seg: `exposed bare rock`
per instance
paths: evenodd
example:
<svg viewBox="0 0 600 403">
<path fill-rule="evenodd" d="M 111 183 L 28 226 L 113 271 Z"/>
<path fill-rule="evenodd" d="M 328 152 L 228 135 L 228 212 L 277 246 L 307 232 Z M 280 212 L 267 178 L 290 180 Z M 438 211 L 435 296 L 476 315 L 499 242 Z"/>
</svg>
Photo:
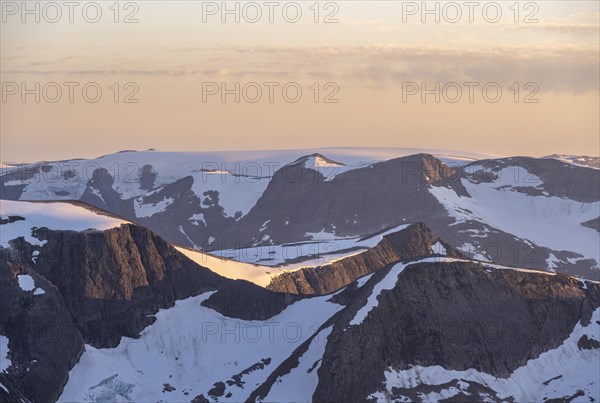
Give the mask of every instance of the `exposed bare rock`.
<svg viewBox="0 0 600 403">
<path fill-rule="evenodd" d="M 395 287 L 378 295 L 378 304 L 359 325 L 349 326 L 349 322 L 364 303 L 357 297 L 340 315 L 330 336 L 319 372 L 319 383 L 313 397 L 315 401 L 343 401 L 364 398 L 381 388 L 384 370 L 389 367 L 400 370 L 416 365 L 428 366 L 437 365 L 450 369 L 461 370 L 472 368 L 503 378 L 533 358 L 550 349 L 558 347 L 582 318 L 582 303 L 587 302 L 597 309 L 600 285 L 588 282 L 585 290 L 578 280 L 564 276 L 554 276 L 510 270 L 488 270 L 474 263 L 454 263 L 421 263 L 408 266 L 399 276 Z M 377 280 L 371 279 L 363 288 L 368 289 L 371 282 Z"/>
<path fill-rule="evenodd" d="M 271 291 L 244 280 L 235 280 L 224 285 L 215 293 L 202 303 L 202 305 L 213 309 L 219 312 L 225 316 L 247 320 L 266 320 L 278 314 L 290 304 L 302 298 L 301 296 L 288 293 Z"/>
<path fill-rule="evenodd" d="M 274 278 L 268 286 L 270 290 L 306 295 L 315 294 L 327 294 L 335 291 L 349 284 L 358 278 L 378 270 L 392 263 L 411 260 L 434 255 L 432 247 L 438 239 L 427 226 L 421 223 L 417 223 L 397 232 L 387 235 L 374 247 L 364 252 L 322 266 L 305 268 L 290 272 L 284 273 Z M 449 245 L 441 241 L 445 248 L 448 257 L 464 257 L 461 253 Z"/>
</svg>

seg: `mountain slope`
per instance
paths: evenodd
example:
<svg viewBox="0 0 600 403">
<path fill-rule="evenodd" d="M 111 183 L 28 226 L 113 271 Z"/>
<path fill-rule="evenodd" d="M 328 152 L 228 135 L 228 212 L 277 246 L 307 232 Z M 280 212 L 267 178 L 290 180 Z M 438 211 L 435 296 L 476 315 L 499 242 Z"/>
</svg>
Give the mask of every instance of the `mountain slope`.
<svg viewBox="0 0 600 403">
<path fill-rule="evenodd" d="M 0 284 L 1 292 L 0 331 L 7 339 L 0 352 L 1 371 L 0 380 L 13 399 L 20 395 L 36 401 L 56 400 L 67 380 L 67 373 L 78 360 L 84 348 L 117 346 L 125 337 L 138 338 L 141 331 L 156 320 L 154 316 L 159 310 L 173 306 L 176 301 L 217 289 L 231 282 L 192 261 L 149 230 L 108 216 L 100 215 L 82 207 L 61 203 L 35 203 L 2 201 L 0 228 L 3 244 L 0 248 Z M 271 292 L 255 286 L 252 296 L 263 298 L 265 306 L 270 300 Z M 274 294 L 274 298 L 280 298 L 279 311 L 294 300 L 283 294 Z"/>
</svg>

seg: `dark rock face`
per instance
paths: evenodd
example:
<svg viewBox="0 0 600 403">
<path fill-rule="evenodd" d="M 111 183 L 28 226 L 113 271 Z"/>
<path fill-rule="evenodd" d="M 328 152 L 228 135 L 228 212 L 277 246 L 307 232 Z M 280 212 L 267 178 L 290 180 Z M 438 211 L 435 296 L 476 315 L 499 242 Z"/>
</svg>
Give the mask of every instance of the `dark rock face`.
<svg viewBox="0 0 600 403">
<path fill-rule="evenodd" d="M 562 197 L 586 203 L 598 201 L 600 192 L 600 170 L 569 164 L 553 159 L 542 159 L 527 157 L 511 157 L 499 159 L 478 161 L 466 166 L 463 170 L 463 176 L 476 183 L 481 182 L 495 182 L 499 171 L 504 168 L 524 168 L 529 175 L 512 177 L 512 188 L 523 193 L 534 195 L 541 195 L 544 191 L 551 196 Z M 537 176 L 543 183 L 537 186 Z"/>
<path fill-rule="evenodd" d="M 9 224 L 14 222 L 19 221 L 25 220 L 25 218 L 20 216 L 16 216 L 12 215 L 14 216 L 8 216 L 5 220 L 4 218 L 0 218 L 0 225 Z"/>
<path fill-rule="evenodd" d="M 406 401 L 407 398 L 412 402 L 419 402 L 423 401 L 422 394 L 426 395 L 430 393 L 439 393 L 451 389 L 455 389 L 459 392 L 450 398 L 440 400 L 440 402 L 448 403 L 453 402 L 479 402 L 483 401 L 490 402 L 514 402 L 514 398 L 502 399 L 498 397 L 496 392 L 489 388 L 476 382 L 455 379 L 442 385 L 431 385 L 421 384 L 414 388 L 403 388 L 393 387 L 391 391 L 390 399 L 394 401 Z"/>
<path fill-rule="evenodd" d="M 362 298 L 358 297 L 341 312 L 330 336 L 319 372 L 319 383 L 313 397 L 314 401 L 351 401 L 360 400 L 383 388 L 384 370 L 389 367 L 399 370 L 407 369 L 411 365 L 440 365 L 446 368 L 460 370 L 473 368 L 502 378 L 545 351 L 558 347 L 568 336 L 577 322 L 583 319 L 582 305 L 589 304 L 594 308 L 599 307 L 600 285 L 587 282 L 587 289 L 583 290 L 578 280 L 560 275 L 554 276 L 508 270 L 488 270 L 474 263 L 455 263 L 420 263 L 408 266 L 398 277 L 398 282 L 392 290 L 384 291 L 378 296 L 378 304 L 359 325 L 348 326 L 356 312 L 364 305 L 367 295 Z M 378 280 L 372 278 L 361 288 L 367 293 Z"/>
<path fill-rule="evenodd" d="M 306 268 L 282 274 L 274 278 L 268 286 L 270 290 L 300 294 L 327 294 L 335 291 L 349 284 L 358 278 L 378 270 L 392 263 L 411 260 L 433 255 L 432 246 L 438 239 L 427 226 L 421 223 L 417 223 L 397 232 L 387 235 L 373 248 L 361 253 L 322 266 Z M 448 256 L 462 259 L 463 255 L 451 246 L 444 244 Z"/>
<path fill-rule="evenodd" d="M 226 316 L 246 320 L 266 320 L 276 315 L 292 303 L 302 298 L 301 296 L 280 292 L 275 292 L 268 290 L 249 282 L 242 280 L 235 280 L 224 285 L 215 293 L 202 303 L 202 305 L 215 310 Z"/>
<path fill-rule="evenodd" d="M 578 341 L 578 349 L 583 350 L 600 349 L 600 341 L 590 338 L 586 335 L 583 335 Z"/>
<path fill-rule="evenodd" d="M 106 169 L 102 168 L 94 170 L 94 171 L 87 184 L 87 187 L 80 199 L 83 202 L 120 216 L 130 216 L 132 212 L 123 202 L 118 192 L 113 187 L 115 180 Z"/>
<path fill-rule="evenodd" d="M 146 164 L 148 165 L 144 165 L 140 171 L 140 177 L 139 179 L 141 188 L 147 190 L 154 188 L 154 184 L 157 174 L 153 169 L 152 165 Z"/>
<path fill-rule="evenodd" d="M 419 154 L 378 163 L 366 168 L 353 170 L 339 174 L 329 181 L 323 173 L 304 167 L 306 157 L 278 170 L 254 208 L 233 227 L 224 231 L 216 238 L 220 242 L 225 242 L 231 247 L 236 245 L 245 246 L 260 243 L 266 233 L 274 243 L 284 243 L 307 239 L 307 232 L 332 231 L 341 236 L 362 235 L 407 222 L 417 222 L 436 217 L 447 224 L 451 221 L 437 199 L 426 190 L 429 184 L 452 187 L 457 193 L 467 195 L 460 181 L 460 172 L 447 166 L 433 156 L 426 154 Z M 266 231 L 259 230 L 267 220 L 271 220 Z"/>
<path fill-rule="evenodd" d="M 159 309 L 172 306 L 176 300 L 194 296 L 209 290 L 214 290 L 230 281 L 191 261 L 162 239 L 145 228 L 127 224 L 105 231 L 52 231 L 42 227 L 36 231 L 36 237 L 47 241 L 42 247 L 30 245 L 21 238 L 13 241 L 10 249 L 0 248 L 0 333 L 8 338 L 11 364 L 6 374 L 0 374 L 0 382 L 11 392 L 7 399 L 17 399 L 20 395 L 35 401 L 57 400 L 68 378 L 68 371 L 74 366 L 83 350 L 84 342 L 97 347 L 115 347 L 123 336 L 138 337 L 141 330 L 154 321 L 152 317 Z M 30 274 L 43 293 L 21 290 L 16 277 L 20 274 Z M 34 264 L 31 258 L 33 251 L 40 252 Z"/>
<path fill-rule="evenodd" d="M 0 382 L 9 391 L 8 395 L 0 387 L 0 401 L 22 401 L 27 398 L 36 401 L 53 401 L 57 399 L 68 378 L 68 372 L 78 360 L 84 348 L 83 337 L 73 321 L 66 303 L 55 286 L 42 276 L 30 270 L 11 256 L 7 250 L 0 248 L 0 323 L 0 333 L 8 338 L 8 343 L 0 349 L 3 355 L 8 347 L 11 365 L 5 373 L 0 373 Z M 39 290 L 43 290 L 44 294 L 36 296 L 33 291 L 23 291 L 19 285 L 16 276 L 30 274 Z"/>
<path fill-rule="evenodd" d="M 36 272 L 48 279 L 63 296 L 86 342 L 97 347 L 115 347 L 122 336 L 136 337 L 143 328 L 154 321 L 150 316 L 160 309 L 172 306 L 177 299 L 182 299 L 215 289 L 228 281 L 209 270 L 201 267 L 178 252 L 166 242 L 148 230 L 134 225 L 123 226 L 102 232 L 95 231 L 79 233 L 75 232 L 38 230 L 39 237 L 48 241 L 41 249 L 35 268 Z"/>
<path fill-rule="evenodd" d="M 581 223 L 582 226 L 594 229 L 599 232 L 600 232 L 600 217 Z"/>
<path fill-rule="evenodd" d="M 191 239 L 201 247 L 206 245 L 208 238 L 212 233 L 212 228 L 221 225 L 227 225 L 228 220 L 224 216 L 223 207 L 216 205 L 203 205 L 202 200 L 192 190 L 194 179 L 191 175 L 151 191 L 147 194 L 136 199 L 130 199 L 126 202 L 131 205 L 132 211 L 134 203 L 151 206 L 167 199 L 173 200 L 171 204 L 166 207 L 164 211 L 149 216 L 137 217 L 134 213 L 129 218 L 149 228 L 162 236 L 179 245 L 194 246 Z M 204 222 L 191 222 L 189 218 L 198 213 L 202 213 Z M 229 221 L 234 222 L 231 217 Z"/>
</svg>

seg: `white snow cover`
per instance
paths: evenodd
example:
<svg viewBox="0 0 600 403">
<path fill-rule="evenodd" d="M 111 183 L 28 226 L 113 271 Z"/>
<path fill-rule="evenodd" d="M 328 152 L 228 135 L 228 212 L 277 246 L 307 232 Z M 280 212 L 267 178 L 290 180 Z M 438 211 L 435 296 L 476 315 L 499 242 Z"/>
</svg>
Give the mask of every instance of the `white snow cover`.
<svg viewBox="0 0 600 403">
<path fill-rule="evenodd" d="M 66 200 L 79 199 L 85 190 L 88 182 L 96 169 L 103 168 L 115 179 L 113 187 L 124 199 L 139 197 L 148 192 L 140 187 L 139 170 L 149 163 L 156 174 L 154 186 L 159 187 L 190 175 L 194 177 L 193 191 L 202 199 L 204 191 L 215 190 L 220 192 L 220 205 L 224 207 L 226 214 L 231 216 L 240 210 L 244 215 L 254 206 L 276 170 L 303 156 L 320 153 L 343 164 L 344 168 L 334 167 L 338 172 L 342 169 L 350 169 L 393 158 L 424 152 L 444 158 L 461 162 L 467 159 L 481 159 L 495 157 L 492 155 L 451 150 L 400 148 L 324 148 L 318 149 L 272 150 L 193 152 L 125 151 L 107 155 L 93 159 L 77 159 L 44 163 L 50 168 L 47 172 L 37 174 L 32 178 L 25 180 L 14 180 L 4 185 L 26 185 L 20 200 Z M 2 174 L 13 168 L 2 165 Z M 74 172 L 76 176 L 65 175 L 68 171 Z"/>
<path fill-rule="evenodd" d="M 6 370 L 11 365 L 11 361 L 8 357 L 9 350 L 8 347 L 8 338 L 4 336 L 0 335 L 0 372 L 2 372 Z"/>
<path fill-rule="evenodd" d="M 144 203 L 144 197 L 140 197 L 135 199 L 133 204 L 135 213 L 138 218 L 150 217 L 158 213 L 165 211 L 166 208 L 174 202 L 174 199 L 167 197 L 160 201 L 156 203 Z"/>
<path fill-rule="evenodd" d="M 29 275 L 19 275 L 17 276 L 19 287 L 24 291 L 28 292 L 33 291 L 34 296 L 35 295 L 41 295 L 46 294 L 44 290 L 35 286 L 35 283 L 33 278 Z"/>
<path fill-rule="evenodd" d="M 517 402 L 531 402 L 574 395 L 580 388 L 589 396 L 596 397 L 600 396 L 600 350 L 595 349 L 587 350 L 580 350 L 577 345 L 580 338 L 585 335 L 596 340 L 600 340 L 600 309 L 596 309 L 593 314 L 591 322 L 587 327 L 577 324 L 569 337 L 558 348 L 542 353 L 539 357 L 529 360 L 527 364 L 517 369 L 507 378 L 500 378 L 472 369 L 464 371 L 456 371 L 437 366 L 428 367 L 416 366 L 407 370 L 397 371 L 390 367 L 385 373 L 386 383 L 386 392 L 381 391 L 370 395 L 378 401 L 387 402 L 386 393 L 391 392 L 392 387 L 409 388 L 415 387 L 420 384 L 439 385 L 458 379 L 477 382 L 490 388 L 497 392 L 500 398 L 505 399 L 512 396 Z M 547 385 L 543 383 L 560 376 L 560 378 L 550 381 Z M 580 401 L 588 401 L 587 396 Z"/>
<path fill-rule="evenodd" d="M 307 350 L 299 359 L 298 366 L 294 368 L 287 374 L 278 378 L 272 386 L 264 401 L 269 402 L 284 402 L 292 399 L 299 402 L 310 402 L 319 380 L 317 372 L 320 367 L 325 350 L 328 336 L 332 333 L 333 325 L 319 332 L 311 342 Z"/>
<path fill-rule="evenodd" d="M 223 207 L 227 216 L 234 216 L 239 211 L 243 215 L 247 214 L 256 203 L 266 188 L 270 180 L 269 176 L 265 177 L 257 176 L 238 176 L 233 172 L 204 172 L 193 173 L 194 182 L 192 186 L 192 190 L 201 200 L 205 200 L 204 192 L 213 190 L 219 192 L 219 205 Z M 261 173 L 258 168 L 253 170 L 253 172 Z"/>
<path fill-rule="evenodd" d="M 258 383 L 264 382 L 267 376 L 302 343 L 315 333 L 322 323 L 343 307 L 327 301 L 330 296 L 312 298 L 296 302 L 274 317 L 266 321 L 246 321 L 225 317 L 213 310 L 199 305 L 212 294 L 206 293 L 199 296 L 177 301 L 174 307 L 158 311 L 156 322 L 143 330 L 139 339 L 123 338 L 117 348 L 97 349 L 88 345 L 80 360 L 70 372 L 68 382 L 59 401 L 64 402 L 74 401 L 85 402 L 100 398 L 104 401 L 126 400 L 137 401 L 188 401 L 212 388 L 215 382 L 225 382 L 236 374 L 266 358 L 271 358 L 270 364 L 243 376 L 244 387 L 227 386 L 227 392 L 233 393 L 229 398 L 223 397 L 219 401 L 244 401 Z M 162 393 L 164 383 L 169 383 L 176 390 Z M 312 360 L 312 353 L 307 356 Z"/>
<path fill-rule="evenodd" d="M 200 265 L 208 268 L 212 271 L 222 276 L 232 279 L 241 279 L 249 281 L 261 286 L 266 287 L 273 277 L 281 273 L 281 269 L 236 261 L 213 255 L 206 253 L 194 251 L 184 248 L 176 247 L 177 250 L 185 255 L 192 260 Z"/>
<path fill-rule="evenodd" d="M 375 246 L 385 235 L 405 229 L 411 224 L 404 224 L 390 228 L 379 234 L 368 237 L 356 237 L 346 238 L 338 237 L 333 234 L 324 231 L 306 234 L 313 236 L 314 241 L 306 241 L 289 244 L 258 246 L 240 249 L 227 249 L 212 252 L 214 255 L 232 259 L 242 262 L 260 264 L 266 266 L 279 266 L 286 271 L 296 270 L 303 267 L 313 267 L 326 264 L 359 253 Z M 293 263 L 286 263 L 293 260 Z"/>
<path fill-rule="evenodd" d="M 46 227 L 53 230 L 65 230 L 82 231 L 90 229 L 104 230 L 119 226 L 128 222 L 105 215 L 98 214 L 83 207 L 61 202 L 43 202 L 39 203 L 16 201 L 0 200 L 0 217 L 5 218 L 12 216 L 21 216 L 26 220 L 20 220 L 0 226 L 0 246 L 5 247 L 9 246 L 8 242 L 21 236 L 30 244 L 42 246 L 45 242 L 32 236 L 32 228 Z"/>
<path fill-rule="evenodd" d="M 195 214 L 190 217 L 190 221 L 195 225 L 199 225 L 200 221 L 201 222 L 206 226 L 207 226 L 207 224 L 204 218 L 204 214 L 202 213 L 199 213 Z"/>
<path fill-rule="evenodd" d="M 330 181 L 334 180 L 337 175 L 348 171 L 362 167 L 368 165 L 368 163 L 348 166 L 343 164 L 332 161 L 329 161 L 319 155 L 311 155 L 305 162 L 304 166 L 306 168 L 314 170 L 320 173 L 325 177 L 324 181 Z"/>
<path fill-rule="evenodd" d="M 446 255 L 447 253 L 446 249 L 442 244 L 440 241 L 437 241 L 432 247 L 433 252 L 442 255 Z"/>
<path fill-rule="evenodd" d="M 35 287 L 35 284 L 33 278 L 29 275 L 18 275 L 17 277 L 20 288 L 24 291 L 33 291 Z"/>
<path fill-rule="evenodd" d="M 541 184 L 539 178 L 531 175 L 523 168 L 510 167 L 501 170 L 501 177 L 496 182 L 475 184 L 465 179 L 461 181 L 472 198 L 459 196 L 451 189 L 443 187 L 431 187 L 429 190 L 456 220 L 456 223 L 474 219 L 539 245 L 556 250 L 569 250 L 580 254 L 585 258 L 594 259 L 598 263 L 600 259 L 599 236 L 597 231 L 579 224 L 598 217 L 600 206 L 599 202 L 583 203 L 557 197 L 543 196 L 531 196 L 502 186 L 530 186 L 535 187 Z M 520 178 L 516 183 L 514 178 Z"/>
<path fill-rule="evenodd" d="M 558 160 L 567 164 L 589 168 L 596 169 L 600 169 L 593 164 L 598 162 L 598 157 L 592 157 L 573 155 L 567 155 L 563 154 L 559 155 L 554 154 L 556 155 L 551 155 L 542 158 L 549 158 Z"/>
<path fill-rule="evenodd" d="M 372 277 L 373 273 L 362 277 L 357 280 L 357 288 L 359 288 L 361 287 Z"/>
</svg>

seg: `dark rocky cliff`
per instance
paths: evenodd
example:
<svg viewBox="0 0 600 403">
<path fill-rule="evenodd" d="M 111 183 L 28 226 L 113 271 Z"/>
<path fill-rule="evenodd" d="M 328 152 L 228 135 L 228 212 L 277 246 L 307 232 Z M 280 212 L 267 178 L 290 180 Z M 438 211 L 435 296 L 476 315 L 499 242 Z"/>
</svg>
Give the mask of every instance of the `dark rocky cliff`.
<svg viewBox="0 0 600 403">
<path fill-rule="evenodd" d="M 26 399 L 37 401 L 52 401 L 57 399 L 68 378 L 68 372 L 78 360 L 84 348 L 84 342 L 81 333 L 74 323 L 66 303 L 57 289 L 41 275 L 31 271 L 10 256 L 8 250 L 0 248 L 0 334 L 6 337 L 0 337 L 0 353 L 5 355 L 9 351 L 10 366 L 6 372 L 0 373 L 0 383 L 10 391 L 10 396 L 0 387 L 0 401 L 22 401 Z M 43 290 L 44 294 L 21 290 L 16 275 L 30 273 L 38 289 Z"/>
<path fill-rule="evenodd" d="M 371 311 L 360 325 L 348 325 L 365 300 L 356 297 L 338 319 L 329 339 L 319 372 L 319 383 L 313 397 L 315 401 L 344 401 L 362 399 L 382 388 L 386 368 L 391 367 L 398 370 L 408 369 L 412 365 L 430 366 L 439 365 L 448 369 L 462 370 L 473 368 L 500 377 L 505 377 L 531 359 L 550 349 L 558 347 L 568 336 L 577 322 L 589 323 L 592 311 L 600 305 L 600 284 L 588 282 L 586 287 L 576 279 L 560 275 L 555 276 L 511 270 L 488 270 L 474 263 L 457 262 L 453 263 L 422 263 L 409 266 L 398 276 L 398 282 L 392 290 L 382 292 L 378 298 L 378 306 Z M 365 293 L 370 288 L 367 282 Z"/>
<path fill-rule="evenodd" d="M 285 293 L 274 292 L 244 281 L 235 281 L 225 278 L 190 260 L 157 235 L 145 228 L 129 224 L 103 231 L 57 231 L 41 228 L 35 229 L 35 237 L 46 242 L 41 246 L 34 246 L 19 238 L 11 242 L 11 248 L 0 248 L 0 335 L 6 336 L 11 365 L 6 372 L 0 374 L 0 383 L 9 390 L 9 395 L 0 387 L 0 401 L 17 400 L 21 397 L 35 401 L 52 401 L 58 398 L 68 378 L 68 372 L 77 363 L 86 343 L 99 348 L 117 346 L 122 337 L 137 338 L 143 329 L 154 322 L 154 314 L 160 309 L 173 306 L 175 301 L 218 289 L 204 304 L 230 317 L 251 320 L 266 320 L 302 297 Z M 17 276 L 26 274 L 34 278 L 36 287 L 45 292 L 23 291 L 19 285 Z M 3 344 L 0 352 L 5 353 Z"/>
<path fill-rule="evenodd" d="M 132 225 L 124 225 L 120 227 L 101 232 L 96 231 L 82 232 L 38 230 L 39 237 L 48 241 L 40 250 L 40 254 L 34 267 L 35 271 L 53 283 L 64 298 L 87 343 L 99 347 L 115 347 L 122 336 L 136 337 L 143 328 L 154 321 L 151 316 L 160 309 L 172 306 L 176 300 L 185 298 L 216 289 L 228 280 L 196 264 L 177 251 L 165 241 L 145 228 Z"/>
<path fill-rule="evenodd" d="M 290 304 L 304 298 L 301 296 L 283 292 L 274 292 L 243 280 L 236 280 L 228 283 L 223 286 L 215 293 L 202 303 L 202 305 L 215 310 L 226 316 L 246 320 L 266 320 L 278 314 Z"/>
<path fill-rule="evenodd" d="M 284 273 L 274 278 L 268 286 L 269 290 L 299 294 L 327 294 L 335 291 L 349 284 L 358 278 L 378 270 L 392 263 L 411 260 L 433 255 L 432 246 L 439 240 L 424 223 L 417 223 L 397 232 L 386 235 L 375 247 L 361 253 L 347 257 L 323 266 L 304 268 L 292 272 Z M 444 243 L 447 256 L 459 258 L 464 257 L 461 253 L 451 246 Z"/>
<path fill-rule="evenodd" d="M 425 366 L 438 365 L 450 370 L 476 369 L 498 377 L 505 377 L 531 359 L 537 358 L 541 353 L 558 347 L 570 334 L 576 324 L 589 325 L 593 310 L 600 306 L 600 284 L 589 282 L 583 283 L 572 277 L 506 269 L 490 269 L 473 262 L 438 262 L 434 263 L 415 263 L 406 267 L 399 275 L 395 287 L 381 292 L 378 297 L 378 305 L 371 310 L 360 324 L 350 325 L 357 312 L 365 305 L 375 286 L 390 273 L 392 265 L 378 271 L 360 288 L 351 286 L 333 298 L 346 307 L 320 326 L 320 330 L 333 326 L 318 371 L 319 381 L 311 400 L 319 402 L 346 401 L 368 401 L 371 394 L 384 389 L 384 373 L 387 369 L 404 370 L 416 365 Z M 253 391 L 248 402 L 266 398 L 273 384 L 298 365 L 299 360 L 311 342 L 311 338 L 300 346 Z M 454 397 L 458 401 L 478 401 L 479 391 L 488 396 L 487 401 L 508 401 L 512 399 L 499 399 L 494 391 L 481 384 L 470 382 L 468 386 L 473 395 L 460 394 Z M 411 400 L 420 401 L 429 390 L 424 383 L 416 388 L 399 391 L 398 401 L 406 401 L 403 396 L 412 396 Z M 594 341 L 581 340 L 582 348 L 596 348 Z M 451 382 L 443 387 L 454 386 Z"/>
<path fill-rule="evenodd" d="M 327 177 L 321 172 L 305 167 L 307 156 L 278 170 L 261 197 L 249 213 L 240 219 L 234 227 L 228 228 L 217 236 L 217 243 L 226 243 L 229 247 L 259 243 L 266 233 L 276 244 L 308 239 L 306 233 L 324 230 L 343 236 L 369 234 L 391 226 L 396 226 L 406 222 L 437 220 L 448 225 L 451 221 L 443 207 L 427 190 L 430 184 L 450 187 L 463 196 L 468 194 L 460 181 L 460 171 L 449 167 L 429 154 L 417 154 L 374 164 L 365 168 L 348 171 L 331 178 Z M 267 230 L 260 227 L 270 219 Z"/>
<path fill-rule="evenodd" d="M 191 261 L 155 234 L 144 228 L 133 225 L 124 225 L 105 231 L 53 231 L 43 228 L 37 230 L 37 237 L 47 241 L 42 247 L 30 245 L 21 239 L 14 240 L 10 249 L 0 248 L 0 303 L 0 334 L 7 336 L 11 365 L 0 380 L 10 391 L 12 399 L 20 395 L 35 401 L 51 401 L 57 399 L 67 379 L 68 372 L 77 361 L 85 343 L 98 347 L 112 347 L 117 345 L 123 336 L 138 337 L 140 331 L 154 320 L 152 316 L 160 309 L 172 306 L 176 300 L 196 295 L 209 290 L 214 290 L 230 281 Z M 17 275 L 31 275 L 37 287 L 45 291 L 42 295 L 19 288 Z M 34 264 L 31 257 L 35 249 L 39 253 Z"/>
</svg>

